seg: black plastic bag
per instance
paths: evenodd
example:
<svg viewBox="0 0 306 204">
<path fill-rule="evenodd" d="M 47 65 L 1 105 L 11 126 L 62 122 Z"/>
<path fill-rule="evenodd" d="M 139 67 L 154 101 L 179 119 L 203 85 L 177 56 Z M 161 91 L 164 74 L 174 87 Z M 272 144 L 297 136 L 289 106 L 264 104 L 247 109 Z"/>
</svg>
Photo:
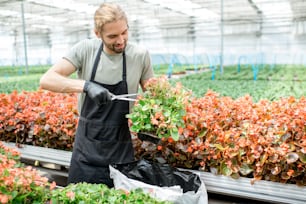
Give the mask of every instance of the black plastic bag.
<svg viewBox="0 0 306 204">
<path fill-rule="evenodd" d="M 190 191 L 197 192 L 201 184 L 201 181 L 199 176 L 188 171 L 182 171 L 167 164 L 163 164 L 149 161 L 145 159 L 126 164 L 117 164 L 112 166 L 125 175 L 129 178 L 144 182 L 145 183 L 162 187 L 169 186 L 167 187 L 178 185 L 182 188 L 184 193 Z"/>
<path fill-rule="evenodd" d="M 149 194 L 153 197 L 160 200 L 173 202 L 175 204 L 208 204 L 208 198 L 206 188 L 204 183 L 197 174 L 187 171 L 180 170 L 169 165 L 142 159 L 134 162 L 123 164 L 110 165 L 110 176 L 113 180 L 116 189 L 124 189 L 129 191 L 137 188 L 141 188 L 145 192 Z"/>
</svg>

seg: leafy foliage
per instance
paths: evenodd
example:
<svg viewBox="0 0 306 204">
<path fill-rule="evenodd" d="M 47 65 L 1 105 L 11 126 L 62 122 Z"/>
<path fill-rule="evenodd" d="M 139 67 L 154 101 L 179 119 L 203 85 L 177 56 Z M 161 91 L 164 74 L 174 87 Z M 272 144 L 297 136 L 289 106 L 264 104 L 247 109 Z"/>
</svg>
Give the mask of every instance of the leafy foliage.
<svg viewBox="0 0 306 204">
<path fill-rule="evenodd" d="M 179 136 L 179 128 L 184 126 L 183 116 L 185 115 L 185 111 L 184 107 L 190 93 L 184 89 L 178 82 L 175 86 L 171 86 L 167 78 L 163 77 L 155 78 L 148 81 L 146 85 L 146 91 L 143 95 L 134 106 L 132 113 L 131 113 L 126 116 L 130 119 L 131 125 L 131 130 L 135 132 L 147 132 L 152 133 L 157 136 L 161 138 L 166 137 L 166 138 L 171 137 L 175 140 L 178 140 Z"/>
<path fill-rule="evenodd" d="M 136 189 L 129 192 L 124 190 L 117 190 L 108 188 L 105 184 L 93 184 L 83 183 L 71 184 L 63 188 L 56 188 L 56 182 L 49 183 L 47 178 L 39 175 L 36 169 L 29 166 L 24 166 L 24 164 L 20 163 L 19 154 L 14 148 L 9 148 L 5 146 L 0 141 L 0 203 L 18 204 L 29 203 L 40 204 L 45 203 L 60 204 L 101 203 L 108 203 L 119 204 L 124 203 L 129 204 L 144 204 L 148 203 L 153 204 L 170 204 L 170 202 L 164 201 L 158 201 L 140 189 Z"/>
<path fill-rule="evenodd" d="M 169 85 L 169 81 L 160 78 L 148 85 L 147 90 L 136 104 L 137 111 L 128 116 L 133 120 L 131 130 L 136 131 L 142 131 L 144 126 L 149 131 L 160 134 L 161 142 L 157 145 L 140 141 L 134 137 L 134 142 L 137 158 L 143 157 L 169 163 L 174 166 L 212 172 L 237 178 L 241 176 L 253 178 L 254 181 L 260 179 L 288 183 L 295 183 L 299 185 L 306 185 L 305 171 L 306 167 L 306 130 L 305 126 L 306 116 L 306 97 L 283 97 L 273 101 L 263 99 L 255 102 L 250 95 L 245 95 L 236 99 L 229 97 L 221 96 L 213 91 L 207 91 L 202 97 L 195 97 L 181 85 Z M 0 140 L 67 150 L 71 150 L 74 139 L 74 135 L 77 124 L 76 95 L 70 94 L 57 94 L 49 92 L 38 91 L 34 93 L 28 92 L 5 94 L 0 95 Z M 133 130 L 133 126 L 139 128 Z"/>
<path fill-rule="evenodd" d="M 257 80 L 253 80 L 253 73 L 251 68 L 244 65 L 239 73 L 236 66 L 228 66 L 224 67 L 224 71 L 222 75 L 220 70 L 215 70 L 215 79 L 211 80 L 213 71 L 210 69 L 206 69 L 206 71 L 199 71 L 189 75 L 183 76 L 177 79 L 172 79 L 173 83 L 181 82 L 183 86 L 193 91 L 193 94 L 198 97 L 204 96 L 207 91 L 212 90 L 218 93 L 222 96 L 229 96 L 236 99 L 248 94 L 252 96 L 253 101 L 257 102 L 262 99 L 266 99 L 271 101 L 278 100 L 283 97 L 287 97 L 294 96 L 296 99 L 306 95 L 306 74 L 305 76 L 306 67 L 300 66 L 287 66 L 285 67 L 280 65 L 273 68 L 266 66 L 260 67 L 258 73 Z"/>
<path fill-rule="evenodd" d="M 136 189 L 129 192 L 125 190 L 117 190 L 112 188 L 108 188 L 106 185 L 102 184 L 76 183 L 78 184 L 70 184 L 64 188 L 60 188 L 52 191 L 51 200 L 52 204 L 79 204 L 84 203 L 84 204 L 88 203 L 105 204 L 103 203 L 119 204 L 123 203 L 128 204 L 148 204 L 146 203 L 155 204 L 170 204 L 170 202 L 164 201 L 159 201 L 149 196 L 150 195 L 145 193 L 140 189 Z"/>
<path fill-rule="evenodd" d="M 178 167 L 197 169 L 216 173 L 237 178 L 241 176 L 250 177 L 255 181 L 261 179 L 285 183 L 295 183 L 299 185 L 306 185 L 306 180 L 305 171 L 306 165 L 305 161 L 306 151 L 306 130 L 305 126 L 306 116 L 306 98 L 303 97 L 298 100 L 293 97 L 285 98 L 278 101 L 271 102 L 267 100 L 262 100 L 257 103 L 253 102 L 251 97 L 247 96 L 234 100 L 229 97 L 219 97 L 217 93 L 210 91 L 204 97 L 198 98 L 194 98 L 186 107 L 186 115 L 184 116 L 185 126 L 182 130 L 178 141 L 165 139 L 158 145 L 142 143 L 141 142 L 135 143 L 135 148 L 138 156 L 159 161 L 163 161 Z"/>
<path fill-rule="evenodd" d="M 0 141 L 0 203 L 43 203 L 47 201 L 50 194 L 50 189 L 53 189 L 55 187 L 55 183 L 49 183 L 47 178 L 40 176 L 38 172 L 30 166 L 24 166 L 19 160 L 19 153 L 12 148 L 7 148 Z"/>
<path fill-rule="evenodd" d="M 2 141 L 6 141 L 45 147 L 61 149 L 71 149 L 78 120 L 78 115 L 76 107 L 77 99 L 75 94 L 62 94 L 44 91 L 30 92 L 25 92 L 17 93 L 16 91 L 10 94 L 0 94 L 0 138 Z"/>
</svg>

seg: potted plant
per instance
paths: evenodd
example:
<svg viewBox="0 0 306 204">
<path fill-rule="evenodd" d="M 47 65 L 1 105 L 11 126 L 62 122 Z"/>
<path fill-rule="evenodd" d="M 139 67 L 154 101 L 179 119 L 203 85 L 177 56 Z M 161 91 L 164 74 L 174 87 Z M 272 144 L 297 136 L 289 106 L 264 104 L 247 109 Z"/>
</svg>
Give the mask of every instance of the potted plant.
<svg viewBox="0 0 306 204">
<path fill-rule="evenodd" d="M 153 78 L 148 81 L 145 86 L 146 90 L 138 99 L 138 100 L 135 104 L 131 113 L 126 116 L 130 120 L 131 131 L 137 133 L 141 138 L 139 139 L 144 139 L 145 136 L 151 137 L 151 141 L 156 142 L 161 138 L 171 138 L 176 141 L 179 139 L 180 132 L 184 126 L 184 120 L 183 118 L 186 112 L 185 109 L 185 105 L 188 101 L 191 92 L 187 90 L 179 83 L 172 85 L 166 77 L 162 76 L 163 77 Z"/>
</svg>

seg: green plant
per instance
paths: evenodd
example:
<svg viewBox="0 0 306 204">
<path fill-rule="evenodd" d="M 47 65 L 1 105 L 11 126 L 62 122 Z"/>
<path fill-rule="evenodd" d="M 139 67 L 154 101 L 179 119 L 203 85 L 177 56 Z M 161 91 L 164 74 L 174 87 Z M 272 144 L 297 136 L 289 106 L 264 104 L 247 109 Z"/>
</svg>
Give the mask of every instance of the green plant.
<svg viewBox="0 0 306 204">
<path fill-rule="evenodd" d="M 190 93 L 183 88 L 179 82 L 174 86 L 170 84 L 166 77 L 160 77 L 158 78 L 154 78 L 148 81 L 146 85 L 146 90 L 136 103 L 131 113 L 126 116 L 130 119 L 131 125 L 131 131 L 138 133 L 139 132 L 144 132 L 151 133 L 156 136 L 162 138 L 166 138 L 171 137 L 175 140 L 178 140 L 179 136 L 179 128 L 185 127 L 184 126 L 183 116 L 185 115 L 185 104 L 188 100 Z"/>
<path fill-rule="evenodd" d="M 141 189 L 136 189 L 129 192 L 124 190 L 118 190 L 110 188 L 103 184 L 93 184 L 83 183 L 71 184 L 63 188 L 59 188 L 55 189 L 56 185 L 56 182 L 49 183 L 47 178 L 40 176 L 36 169 L 30 166 L 26 166 L 20 162 L 20 153 L 13 148 L 9 148 L 5 146 L 0 141 L 0 204 L 23 204 L 27 203 L 40 204 L 46 203 L 59 204 L 83 204 L 91 203 L 100 204 L 104 203 L 117 204 L 125 203 L 126 204 L 171 204 L 167 201 L 159 201 L 148 194 L 144 193 Z"/>
<path fill-rule="evenodd" d="M 140 189 L 136 189 L 129 192 L 124 190 L 117 190 L 113 188 L 108 188 L 106 185 L 102 184 L 76 183 L 78 184 L 71 184 L 63 188 L 56 189 L 52 191 L 51 200 L 52 204 L 85 204 L 89 203 L 102 204 L 106 203 L 113 204 L 170 204 L 170 202 L 164 201 L 159 201 L 149 196 L 150 195 L 145 193 Z"/>
</svg>

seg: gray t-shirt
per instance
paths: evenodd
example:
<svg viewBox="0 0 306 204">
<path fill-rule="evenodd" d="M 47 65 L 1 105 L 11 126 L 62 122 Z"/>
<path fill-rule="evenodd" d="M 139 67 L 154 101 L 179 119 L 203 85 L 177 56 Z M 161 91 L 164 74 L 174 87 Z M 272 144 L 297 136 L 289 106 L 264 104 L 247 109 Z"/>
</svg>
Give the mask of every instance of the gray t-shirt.
<svg viewBox="0 0 306 204">
<path fill-rule="evenodd" d="M 138 93 L 140 81 L 142 80 L 146 80 L 154 76 L 153 70 L 151 65 L 151 61 L 149 53 L 147 50 L 141 47 L 128 43 L 125 50 L 126 58 L 127 83 L 128 85 L 128 93 Z M 79 79 L 90 80 L 95 58 L 97 54 L 99 48 L 101 44 L 101 40 L 97 38 L 95 39 L 88 39 L 81 41 L 72 47 L 68 54 L 64 58 L 70 61 L 76 68 Z M 95 77 L 95 81 L 106 84 L 115 84 L 122 80 L 123 62 L 123 58 L 122 54 L 116 54 L 110 55 L 104 52 L 102 52 L 101 56 L 96 73 Z M 79 97 L 78 106 L 78 110 L 80 111 L 86 94 L 81 93 Z M 130 102 L 130 108 L 134 105 Z"/>
</svg>

